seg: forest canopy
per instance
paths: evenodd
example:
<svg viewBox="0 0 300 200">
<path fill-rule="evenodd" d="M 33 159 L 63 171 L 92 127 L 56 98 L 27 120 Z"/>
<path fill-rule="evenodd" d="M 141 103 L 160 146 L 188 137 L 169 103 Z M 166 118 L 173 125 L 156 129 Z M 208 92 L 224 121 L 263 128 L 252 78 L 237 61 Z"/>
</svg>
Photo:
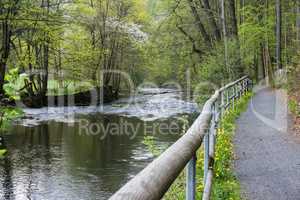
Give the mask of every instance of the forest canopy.
<svg viewBox="0 0 300 200">
<path fill-rule="evenodd" d="M 109 99 L 115 99 L 132 84 L 136 86 L 145 81 L 153 81 L 159 85 L 169 81 L 176 81 L 183 85 L 187 82 L 187 78 L 191 78 L 192 85 L 202 82 L 208 81 L 218 86 L 245 75 L 250 75 L 255 81 L 268 76 L 272 83 L 273 72 L 291 64 L 297 53 L 299 34 L 299 2 L 295 0 L 286 1 L 264 0 L 239 1 L 231 0 L 163 0 L 31 0 L 1 0 L 0 5 L 0 93 L 3 98 L 9 96 L 10 99 L 25 99 L 34 100 L 40 106 L 48 104 L 45 99 L 49 95 L 66 95 L 67 91 L 75 94 L 99 87 Z M 125 80 L 123 72 L 131 78 L 132 83 Z"/>
</svg>

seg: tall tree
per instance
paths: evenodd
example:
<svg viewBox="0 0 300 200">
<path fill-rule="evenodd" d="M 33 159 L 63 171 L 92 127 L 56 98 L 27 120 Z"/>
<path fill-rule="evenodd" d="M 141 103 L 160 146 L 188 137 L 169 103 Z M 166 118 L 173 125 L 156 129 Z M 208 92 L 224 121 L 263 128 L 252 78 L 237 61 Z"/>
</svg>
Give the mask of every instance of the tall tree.
<svg viewBox="0 0 300 200">
<path fill-rule="evenodd" d="M 212 46 L 209 34 L 207 32 L 201 20 L 200 14 L 199 14 L 195 5 L 195 2 L 192 0 L 188 0 L 189 6 L 192 12 L 193 17 L 194 15 L 196 26 L 197 26 L 199 31 L 202 36 L 204 41 L 207 46 L 208 47 L 212 47 Z"/>
<path fill-rule="evenodd" d="M 232 32 L 231 34 L 235 37 L 237 38 L 238 36 L 238 22 L 236 14 L 236 11 L 235 0 L 229 0 L 229 9 L 231 21 L 232 28 Z"/>
<path fill-rule="evenodd" d="M 236 11 L 236 4 L 235 0 L 229 0 L 229 9 L 231 25 L 231 37 L 236 41 L 237 45 L 236 53 L 238 58 L 237 62 L 237 67 L 234 72 L 236 78 L 243 76 L 244 72 L 243 66 L 242 65 L 242 61 L 240 49 L 240 43 L 238 31 L 238 23 Z"/>
<path fill-rule="evenodd" d="M 220 1 L 221 7 L 221 12 L 222 28 L 223 32 L 224 48 L 225 63 L 225 67 L 229 74 L 230 74 L 230 73 L 228 65 L 228 43 L 227 32 L 227 28 L 225 12 L 225 1 L 223 0 Z"/>
<path fill-rule="evenodd" d="M 296 0 L 298 1 L 295 1 L 296 9 L 296 39 L 298 42 L 299 44 L 300 38 L 300 0 Z"/>
<path fill-rule="evenodd" d="M 3 85 L 4 85 L 4 81 L 6 70 L 6 64 L 9 56 L 10 50 L 10 42 L 11 34 L 10 27 L 9 23 L 7 19 L 6 19 L 1 22 L 2 33 L 2 40 L 0 60 L 0 94 L 4 94 Z"/>
<path fill-rule="evenodd" d="M 217 41 L 220 41 L 221 39 L 221 31 L 220 31 L 216 21 L 215 18 L 214 11 L 213 11 L 209 2 L 209 0 L 203 0 L 203 5 L 208 18 L 208 20 L 212 28 L 214 37 Z"/>
<path fill-rule="evenodd" d="M 282 21 L 281 0 L 276 0 L 276 57 L 277 69 L 282 69 L 282 57 L 281 53 L 282 47 L 281 43 L 282 31 Z"/>
<path fill-rule="evenodd" d="M 10 18 L 15 16 L 17 12 L 17 8 L 19 3 L 19 0 L 15 0 L 11 1 L 1 1 L 0 4 L 1 29 L 2 33 L 1 33 L 0 54 L 0 95 L 5 93 L 3 89 L 5 76 L 7 68 L 7 62 L 10 54 L 11 46 L 11 40 L 12 34 L 13 32 L 11 23 Z"/>
</svg>

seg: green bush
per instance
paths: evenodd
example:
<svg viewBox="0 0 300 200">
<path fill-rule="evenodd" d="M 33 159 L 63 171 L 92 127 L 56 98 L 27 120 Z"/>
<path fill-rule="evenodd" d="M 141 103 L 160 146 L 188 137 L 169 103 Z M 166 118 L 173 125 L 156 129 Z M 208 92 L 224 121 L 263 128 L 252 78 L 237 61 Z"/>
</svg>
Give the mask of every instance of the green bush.
<svg viewBox="0 0 300 200">
<path fill-rule="evenodd" d="M 11 126 L 11 122 L 12 120 L 22 116 L 23 114 L 22 110 L 16 108 L 10 107 L 0 107 L 0 134 L 4 133 L 3 132 L 8 130 Z"/>
<path fill-rule="evenodd" d="M 289 105 L 289 110 L 295 115 L 300 116 L 300 109 L 299 105 L 297 101 L 293 99 L 290 99 L 289 102 L 288 107 Z"/>
</svg>

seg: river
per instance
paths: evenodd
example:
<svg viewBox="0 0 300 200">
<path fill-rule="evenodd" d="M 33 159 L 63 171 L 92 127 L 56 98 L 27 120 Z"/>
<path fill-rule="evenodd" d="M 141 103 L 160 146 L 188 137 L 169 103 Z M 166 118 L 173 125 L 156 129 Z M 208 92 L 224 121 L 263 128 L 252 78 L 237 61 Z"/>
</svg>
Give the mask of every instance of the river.
<svg viewBox="0 0 300 200">
<path fill-rule="evenodd" d="M 170 89 L 144 89 L 140 94 L 132 98 L 123 98 L 111 104 L 95 107 L 73 107 L 57 108 L 25 109 L 25 117 L 15 123 L 9 133 L 5 134 L 5 139 L 9 153 L 5 160 L 0 160 L 0 199 L 12 199 L 16 200 L 35 199 L 39 200 L 43 199 L 52 200 L 108 199 L 110 196 L 155 158 L 150 147 L 144 144 L 145 136 L 151 136 L 156 148 L 161 151 L 165 149 L 176 141 L 182 133 L 186 118 L 191 122 L 198 112 L 197 104 L 183 100 L 184 93 Z"/>
</svg>

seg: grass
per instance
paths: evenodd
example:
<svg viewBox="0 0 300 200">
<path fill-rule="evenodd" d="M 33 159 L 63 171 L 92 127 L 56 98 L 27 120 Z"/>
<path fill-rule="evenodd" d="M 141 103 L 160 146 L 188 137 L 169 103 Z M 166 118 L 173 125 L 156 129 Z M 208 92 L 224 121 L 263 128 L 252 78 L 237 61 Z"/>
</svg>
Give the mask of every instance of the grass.
<svg viewBox="0 0 300 200">
<path fill-rule="evenodd" d="M 289 109 L 293 115 L 294 114 L 297 118 L 297 116 L 300 116 L 300 74 L 300 66 L 299 62 L 300 58 L 300 55 L 297 55 L 294 59 L 294 63 L 293 65 L 288 67 L 287 69 L 288 73 L 287 82 L 287 89 L 289 97 L 289 104 L 288 102 Z"/>
<path fill-rule="evenodd" d="M 59 81 L 55 80 L 49 80 L 48 83 L 48 95 L 59 95 L 74 94 L 76 93 L 90 90 L 93 86 L 92 84 L 86 81 L 79 81 L 65 80 L 61 82 L 63 83 L 59 83 Z M 59 86 L 62 85 L 63 85 L 63 87 Z"/>
<path fill-rule="evenodd" d="M 52 79 L 53 80 L 48 80 L 48 91 L 47 95 L 69 95 L 81 92 L 87 91 L 95 87 L 90 82 L 86 81 L 65 80 L 60 81 Z M 11 97 L 16 100 L 20 100 L 20 95 L 18 91 L 22 88 L 24 87 L 24 80 L 22 79 L 16 79 L 16 80 L 11 82 L 11 83 L 5 85 L 5 89 L 7 94 Z"/>
<path fill-rule="evenodd" d="M 240 185 L 235 175 L 233 167 L 234 153 L 234 147 L 232 141 L 235 133 L 236 121 L 240 114 L 246 110 L 250 99 L 252 97 L 252 93 L 249 93 L 239 100 L 234 110 L 227 111 L 223 119 L 222 119 L 220 127 L 218 131 L 217 141 L 216 145 L 215 166 L 215 175 L 214 179 L 212 195 L 212 199 L 218 200 L 222 200 L 226 199 L 231 200 L 237 200 L 241 199 L 240 192 Z M 198 168 L 202 168 L 203 163 L 198 163 Z"/>
<path fill-rule="evenodd" d="M 216 200 L 241 200 L 240 188 L 240 184 L 235 175 L 233 167 L 234 153 L 233 139 L 235 131 L 235 123 L 240 114 L 246 110 L 250 99 L 252 97 L 252 93 L 248 93 L 237 102 L 234 110 L 230 110 L 226 112 L 221 122 L 218 132 L 216 147 L 215 163 L 212 195 L 211 199 Z M 181 200 L 185 200 L 185 169 L 176 180 L 165 195 L 163 199 L 168 200 L 175 200 L 173 199 Z M 204 174 L 204 153 L 203 148 L 200 148 L 197 153 L 198 160 L 197 161 L 197 171 L 196 178 L 197 182 L 196 195 L 196 199 L 202 199 L 202 192 L 204 188 L 203 180 Z M 148 145 L 146 145 L 151 149 L 152 153 L 155 145 L 147 140 Z"/>
<path fill-rule="evenodd" d="M 300 107 L 297 100 L 293 99 L 290 99 L 289 102 L 288 107 L 289 105 L 289 109 L 292 113 L 293 114 L 296 116 L 300 116 Z"/>
</svg>

